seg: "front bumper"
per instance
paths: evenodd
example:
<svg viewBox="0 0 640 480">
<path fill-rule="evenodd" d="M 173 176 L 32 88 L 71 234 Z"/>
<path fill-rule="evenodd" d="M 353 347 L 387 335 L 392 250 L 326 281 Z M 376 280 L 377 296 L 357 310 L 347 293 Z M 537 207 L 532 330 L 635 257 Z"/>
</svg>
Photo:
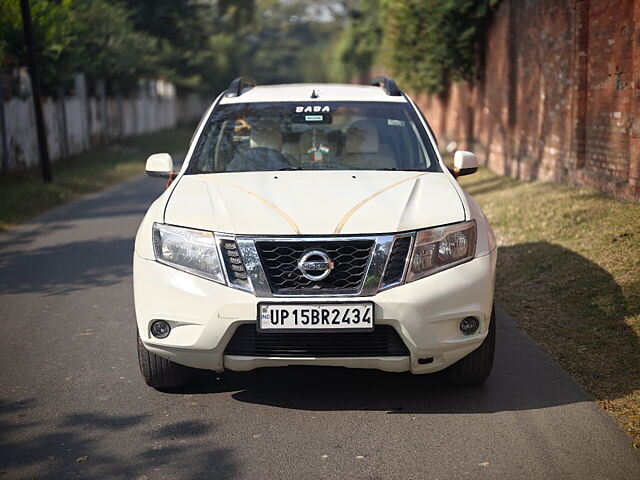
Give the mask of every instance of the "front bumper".
<svg viewBox="0 0 640 480">
<path fill-rule="evenodd" d="M 301 302 L 306 298 L 259 298 L 250 293 L 228 287 L 134 255 L 134 285 L 135 307 L 139 334 L 145 347 L 152 352 L 180 364 L 197 368 L 215 370 L 249 370 L 260 367 L 296 365 L 319 365 L 377 369 L 396 372 L 429 373 L 443 369 L 459 360 L 480 346 L 487 333 L 493 301 L 495 270 L 497 251 L 493 250 L 490 254 L 414 282 L 389 289 L 370 297 L 332 297 L 326 301 L 373 301 L 375 305 L 375 322 L 379 325 L 389 325 L 395 328 L 410 352 L 409 356 L 382 357 L 308 358 L 249 357 L 225 355 L 224 350 L 239 325 L 256 322 L 257 303 L 261 301 Z M 150 324 L 157 319 L 167 320 L 172 326 L 171 334 L 166 339 L 157 339 L 149 335 Z M 482 324 L 477 334 L 466 336 L 459 331 L 460 320 L 467 316 L 476 316 Z M 429 364 L 419 363 L 419 359 L 433 358 Z M 322 302 L 323 298 L 313 297 L 310 301 L 314 303 Z"/>
</svg>

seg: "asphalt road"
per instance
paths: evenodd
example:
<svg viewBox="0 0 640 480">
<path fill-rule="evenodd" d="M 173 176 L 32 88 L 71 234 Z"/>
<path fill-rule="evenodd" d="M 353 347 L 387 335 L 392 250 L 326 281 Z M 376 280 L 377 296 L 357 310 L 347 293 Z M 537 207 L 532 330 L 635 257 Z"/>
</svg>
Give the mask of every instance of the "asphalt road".
<svg viewBox="0 0 640 480">
<path fill-rule="evenodd" d="M 160 393 L 145 386 L 137 368 L 131 273 L 132 240 L 147 205 L 162 191 L 162 181 L 139 178 L 108 191 L 64 206 L 0 238 L 0 478 L 47 478 L 304 479 L 308 478 L 407 479 L 640 479 L 640 454 L 632 449 L 630 439 L 503 312 L 498 315 L 498 348 L 494 372 L 484 387 L 451 387 L 435 378 L 342 369 L 311 368 L 267 369 L 246 373 L 203 374 L 190 389 L 179 393 Z"/>
</svg>

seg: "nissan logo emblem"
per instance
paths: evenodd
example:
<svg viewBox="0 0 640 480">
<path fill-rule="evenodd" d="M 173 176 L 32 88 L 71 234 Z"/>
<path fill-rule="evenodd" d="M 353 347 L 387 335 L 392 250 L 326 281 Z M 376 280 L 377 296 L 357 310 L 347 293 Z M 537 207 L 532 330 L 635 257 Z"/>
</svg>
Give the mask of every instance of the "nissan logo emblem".
<svg viewBox="0 0 640 480">
<path fill-rule="evenodd" d="M 326 252 L 319 250 L 311 250 L 304 253 L 298 262 L 298 267 L 304 277 L 313 281 L 319 281 L 327 277 L 335 266 L 333 262 Z"/>
</svg>

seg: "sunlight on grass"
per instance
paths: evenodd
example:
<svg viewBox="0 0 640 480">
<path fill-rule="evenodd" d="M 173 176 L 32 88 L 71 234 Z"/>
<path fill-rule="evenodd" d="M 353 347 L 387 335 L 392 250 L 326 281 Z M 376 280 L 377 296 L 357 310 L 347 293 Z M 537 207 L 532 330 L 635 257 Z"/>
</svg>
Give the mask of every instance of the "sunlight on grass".
<svg viewBox="0 0 640 480">
<path fill-rule="evenodd" d="M 496 232 L 500 245 L 497 275 L 496 301 L 566 369 L 573 375 L 601 406 L 615 415 L 624 429 L 640 441 L 640 205 L 625 203 L 604 197 L 593 191 L 544 182 L 524 182 L 499 176 L 483 168 L 477 174 L 459 179 L 465 190 L 479 201 Z"/>
<path fill-rule="evenodd" d="M 128 139 L 116 144 L 98 147 L 66 160 L 55 161 L 52 165 L 54 183 L 43 184 L 39 170 L 33 169 L 26 172 L 0 176 L 0 232 L 21 223 L 53 207 L 77 198 L 83 195 L 97 191 L 143 172 L 146 158 L 152 153 L 163 152 L 178 153 L 186 151 L 190 137 L 193 131 L 193 127 L 182 127 Z"/>
</svg>

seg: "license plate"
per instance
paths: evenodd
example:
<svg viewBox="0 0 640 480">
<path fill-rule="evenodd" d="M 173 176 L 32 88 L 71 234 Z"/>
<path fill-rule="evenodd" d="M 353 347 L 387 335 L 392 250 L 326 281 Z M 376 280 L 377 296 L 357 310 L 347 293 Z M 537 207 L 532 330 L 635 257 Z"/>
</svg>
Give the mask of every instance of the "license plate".
<svg viewBox="0 0 640 480">
<path fill-rule="evenodd" d="M 258 315 L 257 326 L 258 330 L 263 332 L 276 331 L 310 330 L 319 331 L 336 330 L 345 331 L 349 330 L 370 331 L 374 329 L 374 302 L 363 302 L 361 303 L 321 303 L 317 304 L 307 303 L 294 304 L 276 303 L 259 303 L 258 308 Z"/>
</svg>

